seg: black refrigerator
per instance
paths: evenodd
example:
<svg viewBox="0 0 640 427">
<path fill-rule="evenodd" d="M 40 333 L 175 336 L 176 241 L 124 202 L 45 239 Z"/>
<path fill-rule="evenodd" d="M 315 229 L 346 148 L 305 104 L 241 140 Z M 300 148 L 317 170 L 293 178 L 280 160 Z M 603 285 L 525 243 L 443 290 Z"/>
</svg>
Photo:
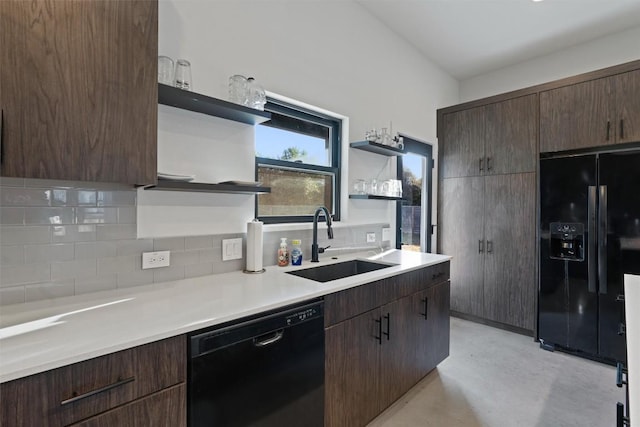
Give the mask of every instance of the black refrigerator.
<svg viewBox="0 0 640 427">
<path fill-rule="evenodd" d="M 543 347 L 550 349 L 556 348 L 611 363 L 619 361 L 626 362 L 626 340 L 624 336 L 624 298 L 623 277 L 625 273 L 640 274 L 640 151 L 629 151 L 540 158 L 540 244 L 539 248 L 540 274 L 538 316 L 538 336 Z"/>
</svg>

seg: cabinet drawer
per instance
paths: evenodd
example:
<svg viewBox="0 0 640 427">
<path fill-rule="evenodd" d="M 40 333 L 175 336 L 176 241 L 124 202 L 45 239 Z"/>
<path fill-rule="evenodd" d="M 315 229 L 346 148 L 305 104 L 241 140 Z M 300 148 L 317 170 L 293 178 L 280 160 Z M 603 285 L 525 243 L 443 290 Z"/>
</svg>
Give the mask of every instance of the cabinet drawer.
<svg viewBox="0 0 640 427">
<path fill-rule="evenodd" d="M 100 427 L 123 426 L 161 426 L 182 427 L 186 426 L 186 385 L 183 383 L 122 406 L 73 425 L 70 427 Z"/>
<path fill-rule="evenodd" d="M 184 381 L 186 377 L 186 339 L 183 335 L 88 360 L 9 382 L 0 385 L 0 393 L 3 397 L 1 425 L 30 426 L 53 426 L 66 425 L 100 413 L 136 399 Z"/>
<path fill-rule="evenodd" d="M 395 299 L 401 298 L 424 290 L 436 284 L 449 281 L 449 261 L 433 265 L 417 270 L 412 271 L 396 277 L 396 282 L 395 286 L 389 288 L 395 290 L 395 295 L 389 297 L 389 301 Z"/>
<path fill-rule="evenodd" d="M 387 279 L 383 279 L 331 294 L 325 295 L 325 327 L 327 327 L 383 305 L 386 301 L 389 292 L 387 288 L 395 286 L 395 276 Z"/>
</svg>

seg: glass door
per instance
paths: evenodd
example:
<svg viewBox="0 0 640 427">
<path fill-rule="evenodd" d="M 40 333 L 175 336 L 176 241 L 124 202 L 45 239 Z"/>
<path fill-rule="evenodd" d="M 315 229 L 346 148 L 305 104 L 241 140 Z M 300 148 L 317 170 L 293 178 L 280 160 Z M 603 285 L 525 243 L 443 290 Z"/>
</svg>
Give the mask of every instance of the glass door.
<svg viewBox="0 0 640 427">
<path fill-rule="evenodd" d="M 397 158 L 397 170 L 398 178 L 403 182 L 403 193 L 402 200 L 398 205 L 396 219 L 396 249 L 423 252 L 431 252 L 431 239 L 432 235 L 431 218 L 432 184 L 432 170 L 433 166 L 432 153 L 432 145 L 402 135 L 404 140 L 406 154 Z"/>
</svg>

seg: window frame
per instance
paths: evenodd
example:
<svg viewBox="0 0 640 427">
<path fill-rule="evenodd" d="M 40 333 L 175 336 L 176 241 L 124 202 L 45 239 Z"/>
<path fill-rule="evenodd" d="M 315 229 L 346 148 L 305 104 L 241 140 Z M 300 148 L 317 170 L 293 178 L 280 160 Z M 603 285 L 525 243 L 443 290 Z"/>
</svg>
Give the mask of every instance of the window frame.
<svg viewBox="0 0 640 427">
<path fill-rule="evenodd" d="M 323 166 L 255 156 L 255 179 L 258 180 L 258 171 L 260 166 L 272 167 L 297 171 L 306 171 L 333 175 L 333 202 L 334 208 L 331 216 L 334 221 L 339 221 L 341 214 L 341 165 L 342 157 L 341 153 L 343 120 L 337 117 L 267 96 L 267 102 L 264 110 L 325 126 L 330 128 L 330 166 Z M 258 216 L 259 200 L 260 195 L 256 195 L 254 212 L 256 218 L 266 224 L 299 223 L 313 223 L 313 215 L 263 216 Z"/>
</svg>

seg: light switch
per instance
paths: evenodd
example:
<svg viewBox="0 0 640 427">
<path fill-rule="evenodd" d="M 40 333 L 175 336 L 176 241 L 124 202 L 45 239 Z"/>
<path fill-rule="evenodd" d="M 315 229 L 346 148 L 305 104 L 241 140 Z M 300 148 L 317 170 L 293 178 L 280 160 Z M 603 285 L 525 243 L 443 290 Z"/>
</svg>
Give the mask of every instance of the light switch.
<svg viewBox="0 0 640 427">
<path fill-rule="evenodd" d="M 238 238 L 234 239 L 226 239 L 222 240 L 222 260 L 225 261 L 227 260 L 242 259 L 242 238 Z"/>
</svg>

